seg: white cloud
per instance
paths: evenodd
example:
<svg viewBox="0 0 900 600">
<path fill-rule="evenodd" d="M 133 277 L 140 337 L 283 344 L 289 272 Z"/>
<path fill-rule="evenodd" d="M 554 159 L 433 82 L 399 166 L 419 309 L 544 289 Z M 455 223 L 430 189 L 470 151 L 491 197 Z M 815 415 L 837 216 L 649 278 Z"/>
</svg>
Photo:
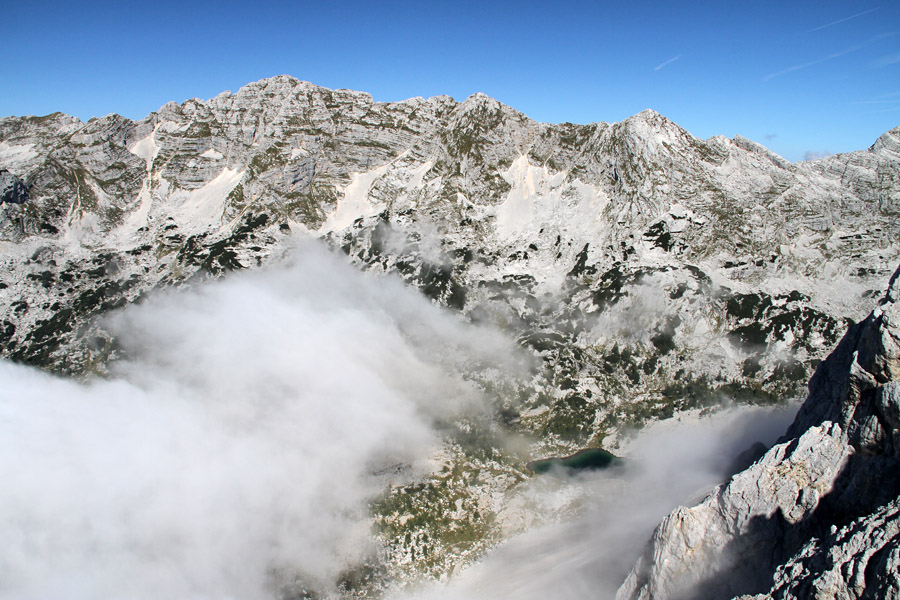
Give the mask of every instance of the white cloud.
<svg viewBox="0 0 900 600">
<path fill-rule="evenodd" d="M 871 63 L 871 68 L 881 68 L 892 65 L 900 63 L 900 53 L 891 54 L 883 56 L 876 60 Z"/>
<path fill-rule="evenodd" d="M 826 150 L 827 151 L 807 151 L 804 155 L 803 161 L 809 161 L 816 160 L 829 157 L 833 155 L 833 153 Z"/>
<path fill-rule="evenodd" d="M 127 309 L 110 321 L 130 359 L 116 366 L 113 378 L 84 385 L 0 361 L 0 540 L 0 595 L 4 598 L 262 598 L 276 595 L 278 579 L 298 576 L 326 590 L 342 567 L 364 558 L 373 547 L 367 526 L 366 502 L 384 483 L 372 474 L 386 465 L 429 457 L 437 436 L 432 423 L 481 402 L 479 392 L 458 374 L 472 360 L 513 370 L 514 346 L 495 334 L 466 325 L 392 279 L 364 276 L 320 250 L 308 246 L 290 264 L 256 273 L 245 273 L 189 291 L 172 292 Z"/>
<path fill-rule="evenodd" d="M 874 36 L 864 42 L 830 54 L 821 58 L 791 66 L 776 72 L 771 73 L 763 77 L 762 81 L 765 82 L 780 76 L 784 75 L 830 61 L 855 52 L 881 40 L 891 37 L 896 33 L 886 33 Z"/>
<path fill-rule="evenodd" d="M 662 69 L 672 63 L 680 59 L 682 55 L 677 55 L 661 63 L 654 68 L 654 70 L 658 71 Z"/>
<path fill-rule="evenodd" d="M 280 585 L 296 576 L 327 593 L 341 569 L 364 559 L 375 546 L 368 528 L 367 502 L 385 483 L 376 473 L 384 466 L 427 460 L 437 439 L 436 422 L 482 406 L 485 398 L 459 374 L 478 365 L 509 373 L 521 368 L 515 345 L 493 332 L 464 324 L 457 315 L 441 311 L 394 279 L 363 275 L 314 247 L 304 247 L 289 264 L 161 295 L 116 315 L 109 323 L 129 358 L 116 366 L 111 379 L 80 384 L 0 361 L 0 563 L 0 597 L 12 600 L 54 598 L 277 598 Z M 422 596 L 446 598 L 579 598 L 615 589 L 661 517 L 675 506 L 720 480 L 731 457 L 757 439 L 768 441 L 785 429 L 786 416 L 740 411 L 671 429 L 671 422 L 647 430 L 631 447 L 626 471 L 583 474 L 572 479 L 531 479 L 521 489 L 552 498 L 574 492 L 586 505 L 581 518 L 516 537 L 449 585 L 424 589 Z"/>
<path fill-rule="evenodd" d="M 833 26 L 870 13 L 878 9 L 878 7 L 876 7 L 850 16 L 845 18 L 840 19 L 814 28 L 807 31 L 809 33 L 817 31 Z"/>
</svg>

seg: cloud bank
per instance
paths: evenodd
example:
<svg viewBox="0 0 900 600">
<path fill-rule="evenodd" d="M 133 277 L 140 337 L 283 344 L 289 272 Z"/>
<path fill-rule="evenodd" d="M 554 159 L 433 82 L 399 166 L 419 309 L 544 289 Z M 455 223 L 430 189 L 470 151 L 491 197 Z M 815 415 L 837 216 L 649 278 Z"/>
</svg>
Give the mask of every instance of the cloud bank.
<svg viewBox="0 0 900 600">
<path fill-rule="evenodd" d="M 833 155 L 833 153 L 828 151 L 815 151 L 809 150 L 804 155 L 803 161 L 812 161 L 817 160 L 828 157 Z"/>
<path fill-rule="evenodd" d="M 462 375 L 473 370 L 515 373 L 525 369 L 514 344 L 495 332 L 463 323 L 456 315 L 441 311 L 397 280 L 361 274 L 316 246 L 303 246 L 288 264 L 159 295 L 113 316 L 106 324 L 127 357 L 114 365 L 111 378 L 82 384 L 0 361 L 0 540 L 0 597 L 5 599 L 188 598 L 281 598 L 285 589 L 312 589 L 324 598 L 335 592 L 341 572 L 366 561 L 377 549 L 369 528 L 368 501 L 384 489 L 383 469 L 398 463 L 408 464 L 407 477 L 424 472 L 447 420 L 489 408 L 490 401 Z M 515 537 L 449 583 L 422 588 L 414 596 L 452 600 L 610 597 L 664 514 L 722 479 L 732 457 L 758 439 L 769 442 L 784 430 L 789 415 L 742 410 L 672 427 L 671 421 L 645 431 L 631 446 L 624 470 L 530 479 L 513 493 L 537 497 L 548 506 L 561 499 L 581 505 L 580 517 Z"/>
<path fill-rule="evenodd" d="M 514 346 L 498 335 L 463 324 L 394 280 L 364 276 L 316 247 L 303 247 L 290 264 L 162 295 L 118 314 L 107 323 L 128 358 L 115 365 L 112 378 L 83 385 L 5 362 L 0 363 L 0 540 L 0 598 L 261 598 L 277 596 L 280 587 L 293 582 L 327 592 L 342 569 L 362 561 L 373 549 L 366 513 L 367 502 L 385 483 L 373 474 L 385 466 L 429 457 L 438 436 L 436 424 L 483 402 L 478 390 L 459 375 L 475 363 L 513 370 Z"/>
</svg>

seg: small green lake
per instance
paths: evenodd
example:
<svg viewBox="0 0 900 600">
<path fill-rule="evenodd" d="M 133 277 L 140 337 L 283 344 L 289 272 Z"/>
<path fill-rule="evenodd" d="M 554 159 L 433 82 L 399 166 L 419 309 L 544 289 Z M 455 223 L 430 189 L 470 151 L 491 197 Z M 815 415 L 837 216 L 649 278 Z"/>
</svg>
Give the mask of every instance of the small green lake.
<svg viewBox="0 0 900 600">
<path fill-rule="evenodd" d="M 563 457 L 553 457 L 530 462 L 526 465 L 528 469 L 538 474 L 545 473 L 556 467 L 564 469 L 579 470 L 598 470 L 622 464 L 622 459 L 605 450 L 597 448 L 587 448 L 579 451 L 569 456 Z"/>
</svg>

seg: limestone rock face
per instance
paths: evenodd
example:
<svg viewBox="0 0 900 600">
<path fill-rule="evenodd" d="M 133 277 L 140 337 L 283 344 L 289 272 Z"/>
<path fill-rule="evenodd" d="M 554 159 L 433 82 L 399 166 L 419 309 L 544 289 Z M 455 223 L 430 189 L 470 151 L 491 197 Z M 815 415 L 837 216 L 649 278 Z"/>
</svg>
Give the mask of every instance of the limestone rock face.
<svg viewBox="0 0 900 600">
<path fill-rule="evenodd" d="M 719 487 L 697 507 L 676 509 L 657 529 L 648 548 L 619 591 L 618 598 L 729 598 L 743 594 L 759 594 L 756 598 L 897 598 L 900 551 L 900 444 L 900 305 L 897 301 L 898 270 L 884 300 L 867 318 L 851 327 L 833 352 L 820 366 L 810 382 L 810 394 L 784 438 L 754 464 Z"/>
</svg>

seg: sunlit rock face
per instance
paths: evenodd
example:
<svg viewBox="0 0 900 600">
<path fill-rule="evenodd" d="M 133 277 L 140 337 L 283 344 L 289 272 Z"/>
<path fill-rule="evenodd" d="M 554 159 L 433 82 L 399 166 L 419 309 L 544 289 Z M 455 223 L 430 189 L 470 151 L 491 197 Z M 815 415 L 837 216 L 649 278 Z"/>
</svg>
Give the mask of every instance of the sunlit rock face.
<svg viewBox="0 0 900 600">
<path fill-rule="evenodd" d="M 784 438 L 749 468 L 735 475 L 696 507 L 677 509 L 662 522 L 647 549 L 619 592 L 618 598 L 729 598 L 742 594 L 758 594 L 755 598 L 895 598 L 900 590 L 900 513 L 898 509 L 900 454 L 900 318 L 898 270 L 886 297 L 867 318 L 851 326 L 830 356 L 820 365 L 810 383 L 810 394 Z"/>
<path fill-rule="evenodd" d="M 794 165 L 744 137 L 699 139 L 652 110 L 614 124 L 542 124 L 480 93 L 459 102 L 446 96 L 381 104 L 362 92 L 324 88 L 281 75 L 209 99 L 167 104 L 138 122 L 114 114 L 84 122 L 62 114 L 0 118 L 0 357 L 83 379 L 106 375 L 128 352 L 102 317 L 171 288 L 191 287 L 235 271 L 268 268 L 290 255 L 300 239 L 318 239 L 360 270 L 399 279 L 468 323 L 502 332 L 532 361 L 529 374 L 515 379 L 470 360 L 466 376 L 496 404 L 491 424 L 449 444 L 437 464 L 467 466 L 403 488 L 380 503 L 375 519 L 390 542 L 391 562 L 421 573 L 444 575 L 506 535 L 498 498 L 528 475 L 527 461 L 600 446 L 616 451 L 628 430 L 648 422 L 728 404 L 777 404 L 804 397 L 806 382 L 852 320 L 860 320 L 885 287 L 900 254 L 900 128 L 885 133 L 870 149 Z M 527 455 L 512 453 L 485 431 L 522 435 Z M 430 519 L 402 520 L 407 507 L 431 507 Z M 448 513 L 463 526 L 449 528 Z"/>
</svg>

